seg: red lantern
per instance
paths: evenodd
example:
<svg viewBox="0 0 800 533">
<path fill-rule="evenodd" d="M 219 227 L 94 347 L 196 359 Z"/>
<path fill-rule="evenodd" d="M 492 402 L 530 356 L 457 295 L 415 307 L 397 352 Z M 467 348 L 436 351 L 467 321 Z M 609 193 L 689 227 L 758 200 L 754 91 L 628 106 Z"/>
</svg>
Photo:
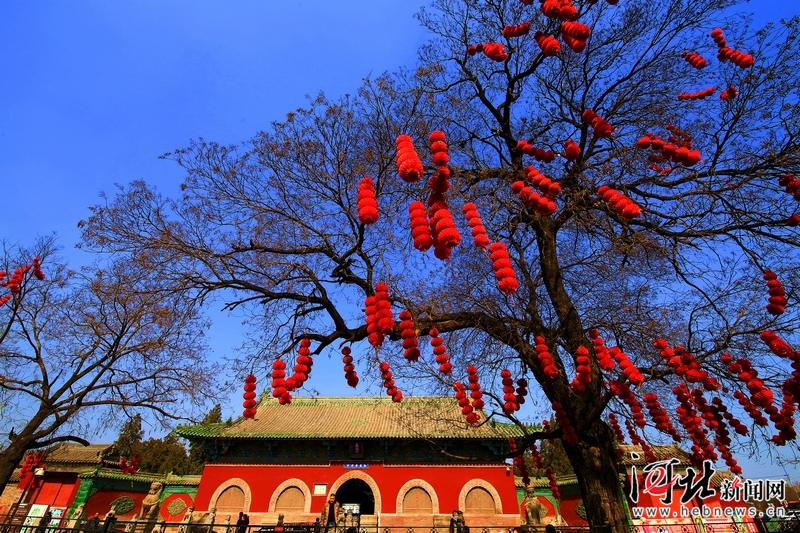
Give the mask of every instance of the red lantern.
<svg viewBox="0 0 800 533">
<path fill-rule="evenodd" d="M 494 43 L 490 42 L 483 45 L 483 53 L 490 59 L 496 62 L 503 62 L 507 60 L 509 56 L 505 51 L 503 44 L 499 43 Z"/>
<path fill-rule="evenodd" d="M 403 181 L 411 183 L 418 181 L 424 175 L 424 168 L 414 146 L 413 139 L 408 135 L 403 134 L 396 138 L 398 172 Z"/>
<path fill-rule="evenodd" d="M 409 212 L 411 225 L 411 229 L 414 247 L 422 252 L 426 252 L 431 247 L 433 243 L 426 210 L 422 202 L 416 201 L 409 204 Z"/>
<path fill-rule="evenodd" d="M 358 196 L 357 207 L 359 220 L 366 225 L 374 224 L 378 220 L 379 216 L 378 204 L 376 199 L 374 182 L 371 177 L 367 176 L 361 180 L 358 189 Z"/>
</svg>

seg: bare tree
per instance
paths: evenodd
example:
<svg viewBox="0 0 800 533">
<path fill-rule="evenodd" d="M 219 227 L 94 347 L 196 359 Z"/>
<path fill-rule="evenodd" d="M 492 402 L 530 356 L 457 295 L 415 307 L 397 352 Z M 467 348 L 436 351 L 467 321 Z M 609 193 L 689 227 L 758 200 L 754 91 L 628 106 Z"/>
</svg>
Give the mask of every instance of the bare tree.
<svg viewBox="0 0 800 533">
<path fill-rule="evenodd" d="M 199 319 L 195 305 L 162 282 L 150 267 L 124 258 L 113 258 L 102 266 L 73 271 L 57 261 L 52 241 L 45 240 L 33 251 L 7 248 L 3 260 L 8 272 L 18 272 L 9 294 L 10 298 L 0 310 L 4 326 L 0 354 L 0 391 L 4 402 L 3 424 L 8 433 L 9 443 L 0 453 L 0 483 L 6 483 L 27 450 L 44 447 L 67 440 L 88 444 L 87 440 L 76 435 L 78 429 L 98 431 L 119 416 L 145 411 L 164 422 L 202 413 L 205 401 L 216 396 L 214 365 L 207 361 L 203 336 L 204 321 Z M 33 255 L 36 259 L 27 270 L 24 266 Z"/>
<path fill-rule="evenodd" d="M 800 260 L 795 174 L 800 172 L 797 19 L 753 33 L 742 16 L 723 18 L 731 2 L 715 0 L 595 2 L 492 0 L 438 0 L 418 17 L 434 37 L 421 51 L 418 69 L 366 81 L 357 95 L 332 102 L 321 96 L 240 147 L 201 142 L 169 155 L 188 171 L 181 197 L 171 201 L 137 181 L 94 209 L 83 230 L 86 246 L 151 261 L 161 277 L 202 302 L 209 294 L 227 294 L 227 307 L 244 311 L 257 334 L 253 341 L 258 356 L 288 358 L 303 338 L 311 340 L 313 355 L 349 342 L 369 341 L 376 348 L 360 361 L 398 378 L 428 378 L 432 390 L 445 391 L 479 372 L 482 394 L 458 395 L 469 423 L 482 423 L 488 417 L 513 417 L 519 390 L 500 392 L 501 369 L 531 380 L 532 398 L 559 423 L 519 439 L 516 454 L 540 438 L 559 438 L 579 481 L 590 522 L 626 532 L 628 524 L 619 488 L 614 423 L 630 422 L 629 439 L 689 442 L 695 461 L 722 459 L 736 473 L 739 469 L 731 450 L 794 440 L 800 366 L 799 354 L 789 347 L 798 315 L 792 305 Z M 435 365 L 427 355 L 416 361 L 395 342 L 411 331 L 396 320 L 401 309 L 410 311 L 419 340 L 440 333 L 454 369 L 451 375 L 440 348 Z M 365 324 L 364 306 L 382 281 L 389 286 L 393 326 Z M 396 174 L 414 181 L 403 162 L 416 158 L 397 136 L 410 134 L 416 153 L 438 152 L 424 170 L 432 182 L 403 183 Z M 471 228 L 484 228 L 487 239 L 470 244 L 471 231 L 459 213 L 466 203 L 475 203 L 481 223 L 468 205 Z M 421 232 L 409 233 L 409 203 L 423 200 Z M 372 186 L 361 177 L 372 176 L 380 218 L 364 204 Z M 426 238 L 434 241 L 434 255 L 419 252 Z M 750 413 L 729 404 L 731 390 Z M 705 70 L 689 51 L 708 58 Z M 447 215 L 455 221 L 462 243 L 455 236 Z M 743 434 L 737 446 L 730 431 Z M 752 428 L 739 420 L 752 415 Z"/>
</svg>

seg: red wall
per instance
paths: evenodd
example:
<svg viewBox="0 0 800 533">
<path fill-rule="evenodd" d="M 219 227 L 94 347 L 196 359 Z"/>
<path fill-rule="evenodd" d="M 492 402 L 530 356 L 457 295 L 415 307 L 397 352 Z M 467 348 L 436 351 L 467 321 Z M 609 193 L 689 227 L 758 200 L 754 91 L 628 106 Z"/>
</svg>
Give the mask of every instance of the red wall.
<svg viewBox="0 0 800 533">
<path fill-rule="evenodd" d="M 505 465 L 453 465 L 385 466 L 381 464 L 370 464 L 369 468 L 358 470 L 374 479 L 379 488 L 382 505 L 375 513 L 395 513 L 398 492 L 405 483 L 413 479 L 423 479 L 433 486 L 439 501 L 440 513 L 448 513 L 459 508 L 459 494 L 466 483 L 477 478 L 487 482 L 499 493 L 503 514 L 517 514 L 518 509 L 513 476 L 507 476 Z M 206 465 L 195 501 L 199 511 L 208 509 L 214 492 L 220 485 L 232 478 L 241 478 L 248 484 L 252 497 L 250 512 L 268 512 L 270 499 L 278 485 L 290 478 L 302 479 L 312 492 L 315 484 L 326 483 L 329 492 L 340 477 L 353 471 L 342 464 L 329 465 L 300 466 L 292 465 L 232 465 L 216 464 Z M 311 513 L 321 512 L 327 495 L 312 496 Z"/>
<path fill-rule="evenodd" d="M 47 473 L 43 481 L 34 488 L 32 487 L 29 492 L 33 492 L 33 499 L 30 503 L 43 504 L 58 507 L 67 507 L 72 501 L 78 486 L 77 474 L 71 473 Z"/>
</svg>

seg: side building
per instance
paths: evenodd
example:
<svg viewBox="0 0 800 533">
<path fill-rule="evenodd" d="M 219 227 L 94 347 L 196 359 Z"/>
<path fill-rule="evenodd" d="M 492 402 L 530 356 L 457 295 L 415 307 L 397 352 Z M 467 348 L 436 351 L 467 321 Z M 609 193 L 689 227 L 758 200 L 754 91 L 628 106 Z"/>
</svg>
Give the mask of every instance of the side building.
<svg viewBox="0 0 800 533">
<path fill-rule="evenodd" d="M 205 467 L 194 502 L 196 511 L 215 509 L 218 523 L 230 516 L 234 522 L 241 511 L 249 514 L 251 525 L 274 524 L 282 514 L 286 523 L 313 523 L 320 515 L 330 493 L 335 493 L 344 510 L 350 510 L 357 525 L 388 527 L 447 527 L 453 510 L 463 511 L 467 526 L 495 528 L 515 527 L 520 524 L 519 506 L 512 470 L 506 462 L 510 449 L 508 439 L 522 434 L 515 425 L 497 423 L 492 420 L 478 426 L 469 426 L 453 398 L 429 397 L 408 398 L 397 404 L 388 398 L 332 397 L 324 398 L 295 398 L 288 406 L 271 399 L 261 400 L 254 419 L 241 419 L 231 423 L 179 427 L 178 434 L 207 450 L 213 460 Z"/>
</svg>

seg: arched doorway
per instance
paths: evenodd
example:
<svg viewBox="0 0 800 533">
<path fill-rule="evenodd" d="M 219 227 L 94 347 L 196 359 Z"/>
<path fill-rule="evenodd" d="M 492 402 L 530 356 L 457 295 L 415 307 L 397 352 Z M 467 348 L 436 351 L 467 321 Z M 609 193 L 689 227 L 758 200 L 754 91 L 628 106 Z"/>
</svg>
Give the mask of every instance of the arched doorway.
<svg viewBox="0 0 800 533">
<path fill-rule="evenodd" d="M 336 492 L 337 500 L 341 505 L 350 504 L 360 504 L 360 515 L 371 515 L 375 514 L 375 499 L 371 488 L 364 480 L 356 478 L 344 482 Z"/>
</svg>

